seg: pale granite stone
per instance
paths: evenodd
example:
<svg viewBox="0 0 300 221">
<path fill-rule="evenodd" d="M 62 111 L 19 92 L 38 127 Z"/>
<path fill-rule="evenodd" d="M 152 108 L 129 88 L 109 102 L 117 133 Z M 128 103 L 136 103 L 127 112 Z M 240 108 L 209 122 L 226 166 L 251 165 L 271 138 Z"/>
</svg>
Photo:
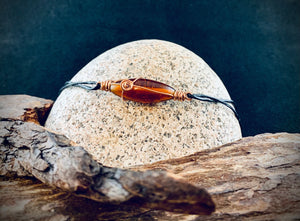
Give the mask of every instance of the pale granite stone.
<svg viewBox="0 0 300 221">
<path fill-rule="evenodd" d="M 232 111 L 223 105 L 194 100 L 181 102 L 172 100 L 150 105 L 137 103 L 130 101 L 125 101 L 110 92 L 100 91 L 87 91 L 83 89 L 74 87 L 65 89 L 57 99 L 46 122 L 46 127 L 64 134 L 90 152 L 96 160 L 106 165 L 124 167 L 153 162 L 161 160 L 183 156 L 202 150 L 217 146 L 237 140 L 241 138 L 241 132 L 239 123 Z M 195 93 L 201 93 L 219 98 L 230 99 L 229 94 L 220 79 L 206 63 L 194 53 L 178 45 L 169 42 L 157 40 L 142 40 L 121 45 L 110 50 L 95 58 L 73 77 L 72 81 L 100 81 L 142 77 L 159 81 L 178 89 Z"/>
</svg>

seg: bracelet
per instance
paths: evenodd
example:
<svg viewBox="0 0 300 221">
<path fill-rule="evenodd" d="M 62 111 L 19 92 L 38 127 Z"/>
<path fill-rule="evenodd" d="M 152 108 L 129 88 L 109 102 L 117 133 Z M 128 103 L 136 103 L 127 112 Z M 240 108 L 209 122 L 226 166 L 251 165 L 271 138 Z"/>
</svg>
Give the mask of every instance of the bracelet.
<svg viewBox="0 0 300 221">
<path fill-rule="evenodd" d="M 98 90 L 109 91 L 125 100 L 129 100 L 142 103 L 155 103 L 164 101 L 172 99 L 180 101 L 196 99 L 197 100 L 216 103 L 220 103 L 224 105 L 234 112 L 235 116 L 239 121 L 239 117 L 233 106 L 234 101 L 223 99 L 215 98 L 207 95 L 199 94 L 194 94 L 187 92 L 179 91 L 168 85 L 160 82 L 143 78 L 134 78 L 130 79 L 126 79 L 114 81 L 110 80 L 105 81 L 101 82 L 92 81 L 80 82 L 75 82 L 67 81 L 63 87 L 59 90 L 61 91 L 69 87 L 79 87 L 88 90 Z"/>
</svg>

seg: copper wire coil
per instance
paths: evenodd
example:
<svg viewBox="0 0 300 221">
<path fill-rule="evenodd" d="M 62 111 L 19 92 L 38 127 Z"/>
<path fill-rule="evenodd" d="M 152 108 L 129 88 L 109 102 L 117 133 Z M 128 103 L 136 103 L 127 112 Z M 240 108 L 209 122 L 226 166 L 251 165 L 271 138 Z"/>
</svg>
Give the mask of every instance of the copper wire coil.
<svg viewBox="0 0 300 221">
<path fill-rule="evenodd" d="M 134 82 L 128 79 L 124 79 L 126 80 L 122 80 L 120 84 L 123 91 L 128 91 L 132 89 L 134 85 Z"/>
<path fill-rule="evenodd" d="M 175 100 L 182 101 L 187 100 L 191 100 L 187 95 L 188 93 L 187 92 L 179 91 L 175 91 L 173 95 L 173 99 Z"/>
<path fill-rule="evenodd" d="M 109 80 L 101 82 L 101 88 L 99 89 L 106 91 L 110 91 L 111 90 L 111 86 L 112 82 L 111 80 Z"/>
</svg>

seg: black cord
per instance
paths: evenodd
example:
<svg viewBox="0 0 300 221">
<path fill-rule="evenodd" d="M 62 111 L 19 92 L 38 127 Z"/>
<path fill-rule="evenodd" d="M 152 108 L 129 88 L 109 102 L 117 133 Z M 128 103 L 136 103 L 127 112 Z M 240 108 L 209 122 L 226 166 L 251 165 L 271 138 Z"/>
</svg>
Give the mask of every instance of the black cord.
<svg viewBox="0 0 300 221">
<path fill-rule="evenodd" d="M 96 90 L 100 88 L 101 86 L 101 84 L 95 81 L 78 82 L 75 82 L 67 81 L 63 87 L 61 88 L 59 92 L 61 92 L 65 89 L 69 87 L 78 87 L 88 90 Z M 96 85 L 94 86 L 87 86 L 89 85 Z"/>
<path fill-rule="evenodd" d="M 192 94 L 188 93 L 187 96 L 188 98 L 195 99 L 202 101 L 217 103 L 220 103 L 224 105 L 233 111 L 237 119 L 240 121 L 239 115 L 238 114 L 234 108 L 234 107 L 229 104 L 234 104 L 234 101 L 231 100 L 219 99 L 206 95 L 200 94 Z"/>
</svg>

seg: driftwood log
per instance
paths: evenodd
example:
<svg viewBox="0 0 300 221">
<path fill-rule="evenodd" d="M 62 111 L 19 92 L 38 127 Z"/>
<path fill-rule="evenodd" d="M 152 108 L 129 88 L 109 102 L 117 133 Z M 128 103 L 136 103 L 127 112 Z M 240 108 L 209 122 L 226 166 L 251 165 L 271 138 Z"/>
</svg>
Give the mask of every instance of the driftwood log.
<svg viewBox="0 0 300 221">
<path fill-rule="evenodd" d="M 34 123 L 24 122 L 25 118 L 20 119 L 20 111 L 16 111 L 17 114 L 3 114 L 4 104 L 0 102 L 0 149 L 1 153 L 0 166 L 0 220 L 181 220 L 294 220 L 300 218 L 300 134 L 289 134 L 285 133 L 271 134 L 266 134 L 245 138 L 233 143 L 203 151 L 184 157 L 131 168 L 130 170 L 106 167 L 94 161 L 84 149 L 76 146 L 64 136 L 50 131 L 43 127 Z M 36 107 L 30 106 L 30 113 L 41 112 L 42 106 Z M 217 210 L 209 216 L 203 216 L 214 211 L 214 202 Z M 23 110 L 24 114 L 29 113 L 26 106 Z M 45 120 L 40 117 L 37 123 L 41 123 Z"/>
<path fill-rule="evenodd" d="M 186 157 L 158 162 L 153 164 L 136 167 L 137 170 L 159 169 L 173 173 L 182 176 L 190 183 L 200 185 L 208 190 L 216 204 L 216 211 L 211 217 L 202 217 L 201 220 L 214 220 L 218 219 L 231 220 L 300 220 L 300 134 L 276 133 L 278 134 L 263 134 L 252 137 L 247 137 L 235 142 L 218 147 L 196 153 Z"/>
</svg>

